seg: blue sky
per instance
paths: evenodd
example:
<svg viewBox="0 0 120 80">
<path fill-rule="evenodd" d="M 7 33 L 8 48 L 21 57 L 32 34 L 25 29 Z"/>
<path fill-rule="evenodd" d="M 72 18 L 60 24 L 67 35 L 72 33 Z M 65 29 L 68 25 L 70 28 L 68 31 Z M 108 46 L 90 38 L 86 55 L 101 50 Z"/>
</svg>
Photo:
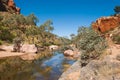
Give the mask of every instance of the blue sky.
<svg viewBox="0 0 120 80">
<path fill-rule="evenodd" d="M 21 8 L 21 14 L 25 15 L 25 16 L 30 14 L 33 13 L 38 17 L 39 21 L 38 25 L 42 24 L 43 23 L 47 20 L 51 20 L 53 21 L 53 25 L 55 29 L 53 32 L 54 33 L 60 36 L 68 36 L 73 33 L 76 34 L 78 29 L 78 27 L 83 26 L 90 26 L 91 22 L 95 21 L 98 18 L 104 16 L 108 16 L 114 14 L 114 10 L 113 10 L 116 5 L 120 5 L 120 0 L 14 0 L 17 6 Z"/>
</svg>

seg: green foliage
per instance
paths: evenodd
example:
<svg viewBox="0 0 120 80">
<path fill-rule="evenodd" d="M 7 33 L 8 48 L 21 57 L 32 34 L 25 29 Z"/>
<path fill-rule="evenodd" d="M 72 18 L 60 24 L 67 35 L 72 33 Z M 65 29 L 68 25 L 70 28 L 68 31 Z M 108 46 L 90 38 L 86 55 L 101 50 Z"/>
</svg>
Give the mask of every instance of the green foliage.
<svg viewBox="0 0 120 80">
<path fill-rule="evenodd" d="M 106 41 L 100 36 L 99 35 L 98 33 L 93 30 L 91 29 L 93 28 L 84 27 L 80 27 L 78 31 L 79 39 L 78 43 L 77 41 L 78 45 L 77 43 L 79 50 L 82 52 L 81 57 L 81 61 L 84 61 L 81 63 L 88 63 L 90 59 L 95 59 L 99 57 L 104 49 L 107 47 Z"/>
<path fill-rule="evenodd" d="M 25 41 L 25 42 L 33 44 L 33 43 L 36 44 L 42 44 L 42 46 L 47 46 L 53 44 L 60 44 L 60 42 L 61 40 L 55 35 L 51 33 L 54 30 L 53 23 L 51 20 L 47 20 L 46 22 L 41 25 L 39 26 L 41 27 L 36 26 L 36 25 L 38 21 L 37 17 L 33 14 L 27 15 L 29 16 L 24 16 L 20 14 L 21 15 L 11 14 L 7 14 L 7 13 L 3 15 L 1 13 L 0 16 L 0 40 L 5 41 L 13 42 L 13 39 L 16 37 L 22 37 Z"/>
<path fill-rule="evenodd" d="M 35 35 L 39 34 L 39 29 L 35 26 L 31 26 L 27 28 L 25 32 L 25 33 L 27 36 L 31 35 Z"/>
<path fill-rule="evenodd" d="M 116 13 L 120 13 L 120 6 L 115 6 L 114 10 Z"/>
<path fill-rule="evenodd" d="M 4 41 L 12 42 L 12 40 L 15 36 L 11 33 L 8 27 L 0 26 L 0 31 L 1 35 L 0 33 L 0 39 Z"/>
<path fill-rule="evenodd" d="M 3 20 L 3 16 L 0 16 L 0 21 Z"/>
<path fill-rule="evenodd" d="M 50 20 L 48 20 L 38 28 L 42 31 L 45 31 L 50 32 L 54 30 L 54 27 L 52 26 L 53 22 Z"/>
<path fill-rule="evenodd" d="M 16 52 L 20 52 L 20 48 L 23 41 L 22 38 L 18 37 L 17 37 L 13 40 L 14 46 L 13 51 Z"/>
<path fill-rule="evenodd" d="M 118 34 L 117 34 L 113 36 L 113 41 L 118 44 L 120 44 L 120 35 Z"/>
<path fill-rule="evenodd" d="M 3 40 L 0 40 L 0 44 L 1 46 L 3 42 L 1 41 Z"/>
<path fill-rule="evenodd" d="M 36 25 L 37 22 L 39 22 L 38 18 L 33 14 L 31 14 L 27 16 L 26 19 L 26 23 L 30 25 Z"/>
</svg>

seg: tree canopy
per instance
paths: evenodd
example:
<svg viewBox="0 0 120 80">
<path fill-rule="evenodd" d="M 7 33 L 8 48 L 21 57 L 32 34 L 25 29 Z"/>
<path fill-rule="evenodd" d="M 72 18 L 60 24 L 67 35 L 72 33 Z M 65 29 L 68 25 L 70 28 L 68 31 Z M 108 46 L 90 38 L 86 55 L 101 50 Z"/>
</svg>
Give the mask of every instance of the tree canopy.
<svg viewBox="0 0 120 80">
<path fill-rule="evenodd" d="M 116 14 L 119 14 L 120 12 L 120 6 L 115 6 L 114 10 Z"/>
</svg>

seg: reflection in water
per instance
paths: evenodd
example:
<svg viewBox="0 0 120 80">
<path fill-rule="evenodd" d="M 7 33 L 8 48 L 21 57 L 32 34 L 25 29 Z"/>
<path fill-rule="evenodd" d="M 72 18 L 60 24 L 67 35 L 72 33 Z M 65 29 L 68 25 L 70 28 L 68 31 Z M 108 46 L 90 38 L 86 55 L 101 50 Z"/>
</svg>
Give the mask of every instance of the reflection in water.
<svg viewBox="0 0 120 80">
<path fill-rule="evenodd" d="M 31 77 L 32 73 L 32 63 L 24 61 L 17 57 L 13 57 L 9 58 L 0 60 L 0 80 L 29 80 L 27 79 L 31 80 L 35 80 L 35 77 L 34 79 L 32 75 Z"/>
<path fill-rule="evenodd" d="M 75 60 L 70 60 L 66 58 L 64 58 L 64 55 L 57 52 L 56 52 L 53 54 L 55 55 L 50 58 L 46 60 L 43 60 L 42 63 L 40 63 L 36 62 L 36 67 L 38 68 L 35 68 L 34 73 L 35 78 L 36 76 L 36 80 L 58 80 L 58 79 L 63 72 L 67 69 L 69 68 L 67 67 L 71 67 L 69 66 L 75 62 Z"/>
<path fill-rule="evenodd" d="M 63 54 L 61 54 L 57 52 L 55 52 L 53 56 L 49 56 L 49 57 L 43 59 L 39 59 L 32 62 L 28 62 L 24 61 L 19 58 L 11 58 L 0 60 L 0 80 L 58 80 L 58 79 L 63 72 L 64 71 L 72 64 L 76 61 L 75 60 L 71 60 L 64 58 Z"/>
</svg>

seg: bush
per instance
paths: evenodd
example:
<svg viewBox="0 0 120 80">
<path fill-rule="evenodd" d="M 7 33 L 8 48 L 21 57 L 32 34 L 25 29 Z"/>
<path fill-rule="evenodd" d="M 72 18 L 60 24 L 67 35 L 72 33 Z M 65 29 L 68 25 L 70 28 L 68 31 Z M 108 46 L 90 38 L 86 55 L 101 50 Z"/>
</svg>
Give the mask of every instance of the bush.
<svg viewBox="0 0 120 80">
<path fill-rule="evenodd" d="M 17 37 L 13 40 L 14 46 L 13 51 L 16 52 L 20 52 L 21 45 L 23 40 L 21 39 L 23 38 Z"/>
<path fill-rule="evenodd" d="M 77 34 L 81 37 L 80 38 L 78 45 L 79 50 L 82 52 L 81 57 L 82 64 L 86 64 L 90 61 L 88 60 L 99 58 L 99 56 L 100 56 L 102 52 L 107 46 L 105 39 L 101 37 L 98 33 L 93 30 L 92 29 L 92 28 L 83 27 L 78 30 L 79 34 Z"/>
<path fill-rule="evenodd" d="M 0 26 L 0 33 L 1 31 L 0 35 L 0 39 L 4 41 L 11 42 L 12 42 L 12 41 L 14 37 L 14 35 L 10 32 L 9 28 L 4 26 Z"/>
<path fill-rule="evenodd" d="M 0 44 L 1 46 L 3 42 L 0 40 Z"/>
<path fill-rule="evenodd" d="M 120 44 L 120 35 L 117 34 L 113 36 L 113 41 L 118 44 Z"/>
</svg>

